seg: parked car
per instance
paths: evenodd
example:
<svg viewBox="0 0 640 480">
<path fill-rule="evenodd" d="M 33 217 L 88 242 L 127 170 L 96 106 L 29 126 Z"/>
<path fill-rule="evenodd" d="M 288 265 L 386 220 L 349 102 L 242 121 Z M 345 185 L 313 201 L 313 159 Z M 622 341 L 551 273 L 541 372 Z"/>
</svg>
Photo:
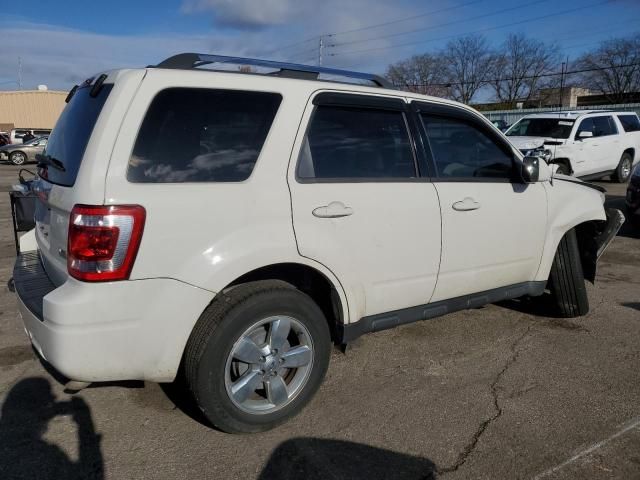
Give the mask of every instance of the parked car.
<svg viewBox="0 0 640 480">
<path fill-rule="evenodd" d="M 27 143 L 11 144 L 0 147 L 0 159 L 8 160 L 15 165 L 22 165 L 28 162 L 36 161 L 36 155 L 43 153 L 48 141 L 48 136 L 42 136 L 26 142 Z"/>
<path fill-rule="evenodd" d="M 11 130 L 10 135 L 10 144 L 17 144 L 21 143 L 24 136 L 28 134 L 32 135 L 35 137 L 47 136 L 51 133 L 51 129 L 40 129 L 20 128 L 16 128 Z"/>
<path fill-rule="evenodd" d="M 501 119 L 496 119 L 498 120 L 491 120 L 491 123 L 497 128 L 503 132 L 505 132 L 509 127 L 509 125 L 505 121 Z"/>
<path fill-rule="evenodd" d="M 511 142 L 525 154 L 539 156 L 549 163 L 557 166 L 557 172 L 586 179 L 594 179 L 610 176 L 613 180 L 624 183 L 628 180 L 633 167 L 640 159 L 640 120 L 635 112 L 616 112 L 597 110 L 537 114 L 525 116 L 509 128 L 506 134 Z"/>
<path fill-rule="evenodd" d="M 637 165 L 633 170 L 626 193 L 626 205 L 627 213 L 637 222 L 640 218 L 640 165 Z"/>
<path fill-rule="evenodd" d="M 468 106 L 451 101 L 391 89 L 385 79 L 357 72 L 210 55 L 180 54 L 152 67 L 105 72 L 75 88 L 53 132 L 32 190 L 37 191 L 36 229 L 22 237 L 13 277 L 25 328 L 35 349 L 77 389 L 91 382 L 131 379 L 170 382 L 180 374 L 209 422 L 227 432 L 256 432 L 272 428 L 299 412 L 320 386 L 328 366 L 332 342 L 345 345 L 360 335 L 524 295 L 539 298 L 547 288 L 556 316 L 572 317 L 586 314 L 590 309 L 584 280 L 594 281 L 597 259 L 624 221 L 621 211 L 603 208 L 603 189 L 566 176 L 551 180 L 551 168 L 537 157 L 524 158 L 486 118 Z M 214 69 L 225 62 L 259 66 L 274 73 L 270 76 Z"/>
</svg>

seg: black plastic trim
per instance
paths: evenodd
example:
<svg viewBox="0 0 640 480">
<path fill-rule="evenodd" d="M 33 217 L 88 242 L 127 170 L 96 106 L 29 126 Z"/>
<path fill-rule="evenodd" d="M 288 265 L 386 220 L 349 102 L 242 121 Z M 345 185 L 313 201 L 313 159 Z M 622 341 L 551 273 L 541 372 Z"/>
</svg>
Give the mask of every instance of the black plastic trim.
<svg viewBox="0 0 640 480">
<path fill-rule="evenodd" d="M 350 342 L 367 333 L 380 331 L 415 322 L 434 318 L 461 310 L 476 308 L 491 303 L 526 296 L 538 296 L 543 294 L 547 281 L 530 281 L 512 285 L 432 303 L 365 317 L 354 323 L 339 326 L 339 337 L 342 344 Z"/>
<path fill-rule="evenodd" d="M 44 321 L 43 314 L 43 298 L 56 288 L 46 273 L 43 266 L 38 251 L 30 251 L 22 253 L 18 256 L 14 265 L 13 276 L 13 285 L 18 296 L 24 304 L 40 321 Z"/>
<path fill-rule="evenodd" d="M 606 193 L 607 191 L 605 188 L 599 185 L 582 180 L 574 177 L 566 178 L 554 177 L 553 178 L 554 181 L 561 181 L 565 182 L 572 183 L 596 190 L 602 193 Z M 602 176 L 606 176 L 607 174 L 605 171 L 594 176 L 589 176 L 579 178 L 599 178 Z M 613 174 L 613 171 L 609 172 Z"/>
</svg>

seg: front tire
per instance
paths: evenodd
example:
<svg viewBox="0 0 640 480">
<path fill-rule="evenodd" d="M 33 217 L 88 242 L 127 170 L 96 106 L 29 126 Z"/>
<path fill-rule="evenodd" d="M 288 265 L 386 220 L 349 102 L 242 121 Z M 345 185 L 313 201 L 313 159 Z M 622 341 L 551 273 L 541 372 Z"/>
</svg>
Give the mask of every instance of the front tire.
<svg viewBox="0 0 640 480">
<path fill-rule="evenodd" d="M 17 151 L 19 152 L 12 152 L 9 158 L 10 161 L 15 165 L 22 165 L 26 162 L 27 158 L 25 154 L 22 152 Z"/>
<path fill-rule="evenodd" d="M 623 153 L 618 166 L 615 172 L 612 177 L 613 180 L 619 183 L 625 183 L 629 178 L 632 170 L 633 162 L 632 156 L 628 153 Z"/>
<path fill-rule="evenodd" d="M 550 290 L 555 313 L 564 318 L 571 318 L 586 315 L 589 310 L 589 305 L 576 233 L 572 228 L 560 241 L 551 270 L 548 285 Z"/>
<path fill-rule="evenodd" d="M 568 175 L 567 176 L 571 175 L 569 167 L 564 163 L 557 163 L 557 167 L 556 172 L 558 174 Z"/>
<path fill-rule="evenodd" d="M 285 282 L 268 280 L 240 285 L 218 295 L 198 320 L 185 349 L 184 372 L 187 385 L 205 416 L 216 427 L 229 433 L 248 433 L 268 430 L 293 417 L 308 403 L 321 384 L 328 366 L 331 347 L 329 327 L 321 310 L 310 297 Z"/>
</svg>

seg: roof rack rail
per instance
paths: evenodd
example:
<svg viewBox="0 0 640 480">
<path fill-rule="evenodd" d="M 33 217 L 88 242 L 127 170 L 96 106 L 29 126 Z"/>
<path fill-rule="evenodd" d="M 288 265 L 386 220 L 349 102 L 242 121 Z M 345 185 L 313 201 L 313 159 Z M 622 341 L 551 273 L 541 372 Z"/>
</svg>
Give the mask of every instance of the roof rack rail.
<svg viewBox="0 0 640 480">
<path fill-rule="evenodd" d="M 202 66 L 217 63 L 242 65 L 271 68 L 276 71 L 268 74 L 282 77 L 313 80 L 318 80 L 321 74 L 337 77 L 368 81 L 379 87 L 391 89 L 395 88 L 388 80 L 374 74 L 350 71 L 325 67 L 258 59 L 207 54 L 189 53 L 181 53 L 168 58 L 154 66 L 149 67 L 172 69 L 195 69 Z M 334 82 L 340 80 L 329 79 Z"/>
</svg>

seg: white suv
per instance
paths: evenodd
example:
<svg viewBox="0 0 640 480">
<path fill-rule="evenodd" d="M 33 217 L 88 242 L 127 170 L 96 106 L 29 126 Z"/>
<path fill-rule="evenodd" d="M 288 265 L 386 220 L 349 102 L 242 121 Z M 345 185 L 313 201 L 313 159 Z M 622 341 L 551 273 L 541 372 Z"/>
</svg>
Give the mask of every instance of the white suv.
<svg viewBox="0 0 640 480">
<path fill-rule="evenodd" d="M 555 165 L 558 173 L 576 176 L 585 179 L 595 179 L 608 176 L 621 183 L 628 181 L 633 167 L 640 159 L 640 120 L 635 112 L 591 111 L 581 111 L 537 114 L 525 116 L 508 129 L 506 133 L 512 143 L 525 155 L 539 156 L 551 164 Z"/>
<path fill-rule="evenodd" d="M 207 55 L 181 54 L 153 67 L 106 72 L 75 88 L 40 160 L 39 177 L 31 186 L 38 196 L 35 230 L 22 238 L 13 278 L 26 330 L 37 352 L 74 383 L 136 379 L 170 383 L 180 373 L 210 423 L 229 432 L 254 432 L 271 428 L 298 412 L 318 388 L 328 367 L 331 343 L 344 344 L 363 334 L 501 300 L 547 293 L 559 316 L 579 316 L 589 311 L 584 279 L 594 280 L 597 259 L 624 221 L 619 210 L 604 211 L 602 189 L 572 178 L 550 180 L 551 169 L 537 158 L 524 158 L 489 121 L 469 107 L 450 101 L 389 89 L 381 78 L 366 74 L 297 65 Z M 228 63 L 250 64 L 271 74 L 219 71 Z"/>
</svg>

